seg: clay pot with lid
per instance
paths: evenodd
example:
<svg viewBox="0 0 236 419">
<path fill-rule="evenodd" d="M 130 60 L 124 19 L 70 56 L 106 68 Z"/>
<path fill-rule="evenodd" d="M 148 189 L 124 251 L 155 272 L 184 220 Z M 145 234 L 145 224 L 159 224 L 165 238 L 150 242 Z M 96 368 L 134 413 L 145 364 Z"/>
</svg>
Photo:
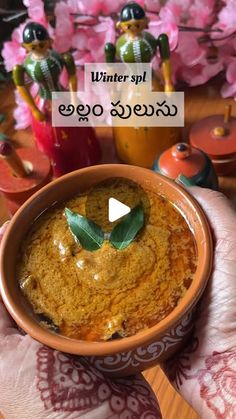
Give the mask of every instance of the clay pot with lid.
<svg viewBox="0 0 236 419">
<path fill-rule="evenodd" d="M 213 166 L 208 156 L 202 151 L 193 147 L 186 143 L 177 143 L 159 156 L 155 161 L 153 166 L 153 170 L 174 180 L 178 180 L 187 186 L 195 185 L 209 188 L 217 190 L 218 188 L 218 180 Z"/>
<path fill-rule="evenodd" d="M 148 368 L 167 359 L 179 350 L 185 343 L 193 327 L 193 315 L 196 306 L 206 286 L 212 268 L 213 248 L 210 230 L 207 220 L 201 208 L 193 197 L 179 185 L 169 179 L 150 170 L 134 166 L 115 164 L 107 164 L 87 168 L 72 172 L 52 182 L 41 189 L 20 208 L 11 221 L 1 244 L 0 265 L 0 286 L 1 294 L 7 309 L 21 329 L 43 344 L 63 352 L 89 357 L 89 361 L 98 369 L 104 373 L 113 376 L 127 376 Z M 83 193 L 100 182 L 115 177 L 121 177 L 134 181 L 144 189 L 160 194 L 175 205 L 185 217 L 195 237 L 198 261 L 197 268 L 191 285 L 184 296 L 170 314 L 153 326 L 134 335 L 129 337 L 108 341 L 93 342 L 71 339 L 42 326 L 20 289 L 16 276 L 16 270 L 17 258 L 22 241 L 34 220 L 46 209 L 56 202 L 63 202 L 77 195 L 79 191 Z"/>
<path fill-rule="evenodd" d="M 200 149 L 206 153 L 211 160 L 218 175 L 222 176 L 234 173 L 236 169 L 236 117 L 231 117 L 231 106 L 227 106 L 224 115 L 215 115 L 209 116 L 193 124 L 190 133 L 190 142 L 192 146 Z"/>
<path fill-rule="evenodd" d="M 5 135 L 1 134 L 0 137 L 0 193 L 5 196 L 6 204 L 8 209 L 9 215 L 13 215 L 24 202 L 38 190 L 52 180 L 52 171 L 50 162 L 47 156 L 35 148 L 22 148 L 15 150 L 10 141 Z"/>
</svg>

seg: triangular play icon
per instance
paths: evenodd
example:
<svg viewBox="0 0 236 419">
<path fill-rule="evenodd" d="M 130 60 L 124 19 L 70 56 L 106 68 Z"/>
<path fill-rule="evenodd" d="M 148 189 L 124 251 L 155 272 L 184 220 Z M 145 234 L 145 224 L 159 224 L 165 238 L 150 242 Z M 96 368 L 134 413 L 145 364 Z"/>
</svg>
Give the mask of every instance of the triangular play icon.
<svg viewBox="0 0 236 419">
<path fill-rule="evenodd" d="M 124 216 L 129 213 L 130 213 L 131 210 L 132 209 L 118 200 L 114 198 L 109 198 L 108 207 L 108 218 L 110 222 L 113 222 Z"/>
</svg>

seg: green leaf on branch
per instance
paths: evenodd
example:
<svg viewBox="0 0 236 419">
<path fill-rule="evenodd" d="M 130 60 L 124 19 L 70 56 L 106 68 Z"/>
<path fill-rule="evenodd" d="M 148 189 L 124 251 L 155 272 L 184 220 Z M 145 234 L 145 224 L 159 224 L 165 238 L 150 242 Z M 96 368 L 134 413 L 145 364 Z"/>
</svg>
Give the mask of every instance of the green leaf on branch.
<svg viewBox="0 0 236 419">
<path fill-rule="evenodd" d="M 139 205 L 132 209 L 130 213 L 121 220 L 114 228 L 110 236 L 110 241 L 113 246 L 117 249 L 121 250 L 127 247 L 135 238 L 138 233 L 144 225 L 144 209 Z"/>
<path fill-rule="evenodd" d="M 94 251 L 100 249 L 104 241 L 104 234 L 101 228 L 97 224 L 90 220 L 85 217 L 75 213 L 69 209 L 65 207 L 65 214 L 70 230 L 78 243 L 85 249 L 89 251 Z"/>
</svg>

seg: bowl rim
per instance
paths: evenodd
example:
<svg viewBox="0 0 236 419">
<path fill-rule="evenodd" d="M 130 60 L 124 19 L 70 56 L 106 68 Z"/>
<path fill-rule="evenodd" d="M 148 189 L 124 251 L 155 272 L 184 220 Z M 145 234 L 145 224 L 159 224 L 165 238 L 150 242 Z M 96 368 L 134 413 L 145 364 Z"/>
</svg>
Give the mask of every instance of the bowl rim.
<svg viewBox="0 0 236 419">
<path fill-rule="evenodd" d="M 80 355 L 93 356 L 100 356 L 111 355 L 117 353 L 130 351 L 136 348 L 147 344 L 163 336 L 171 329 L 178 324 L 179 321 L 192 310 L 201 296 L 205 288 L 212 269 L 213 259 L 213 244 L 210 227 L 206 216 L 197 201 L 183 187 L 166 177 L 147 169 L 141 167 L 119 164 L 102 164 L 104 165 L 92 166 L 75 171 L 65 175 L 51 182 L 39 190 L 24 203 L 13 217 L 2 240 L 0 256 L 0 293 L 7 309 L 20 328 L 22 329 L 32 337 L 43 344 L 63 352 Z M 197 271 L 201 271 L 198 279 L 193 280 L 191 287 L 192 292 L 187 292 L 176 307 L 172 310 L 170 314 L 153 326 L 147 329 L 143 330 L 132 336 L 113 341 L 99 342 L 82 341 L 69 338 L 59 334 L 56 334 L 43 327 L 33 319 L 14 301 L 8 287 L 7 274 L 4 267 L 4 259 L 14 235 L 15 222 L 25 211 L 43 193 L 49 191 L 60 183 L 66 182 L 82 173 L 85 174 L 89 171 L 95 174 L 98 171 L 110 170 L 117 171 L 122 178 L 122 172 L 130 171 L 130 173 L 140 171 L 143 175 L 153 173 L 153 179 L 166 184 L 174 189 L 182 199 L 185 199 L 195 212 L 195 214 L 198 218 L 204 237 L 204 243 L 201 244 L 204 248 L 203 260 L 198 264 Z"/>
</svg>

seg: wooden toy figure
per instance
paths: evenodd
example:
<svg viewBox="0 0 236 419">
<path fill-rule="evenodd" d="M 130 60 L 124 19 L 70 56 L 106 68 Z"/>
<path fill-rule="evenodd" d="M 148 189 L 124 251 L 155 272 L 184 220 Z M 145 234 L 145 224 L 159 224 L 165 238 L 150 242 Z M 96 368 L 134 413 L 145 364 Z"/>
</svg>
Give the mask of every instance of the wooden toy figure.
<svg viewBox="0 0 236 419">
<path fill-rule="evenodd" d="M 116 58 L 121 61 L 127 63 L 149 63 L 155 55 L 159 49 L 162 62 L 161 66 L 163 75 L 164 83 L 164 91 L 169 92 L 174 91 L 171 75 L 170 54 L 168 36 L 162 33 L 157 40 L 150 33 L 144 30 L 148 27 L 148 20 L 143 9 L 139 4 L 132 2 L 124 6 L 120 15 L 120 20 L 116 26 L 125 33 L 117 40 L 116 46 L 108 42 L 105 46 L 105 56 L 108 63 L 115 62 Z M 128 127 L 114 127 L 114 135 L 118 156 L 127 163 L 147 167 L 151 167 L 155 157 L 178 140 L 179 134 L 179 130 L 172 127 L 144 127 L 138 128 Z M 153 72 L 152 83 L 154 91 L 161 91 L 163 88 L 159 82 L 155 74 Z M 127 89 L 127 97 L 132 98 L 132 91 Z"/>
<path fill-rule="evenodd" d="M 61 55 L 52 49 L 52 42 L 45 27 L 38 23 L 30 22 L 25 27 L 23 34 L 23 46 L 28 53 L 23 65 L 16 65 L 13 71 L 13 78 L 19 92 L 30 108 L 32 112 L 32 128 L 35 135 L 37 147 L 48 155 L 52 163 L 55 177 L 82 167 L 96 164 L 100 158 L 100 149 L 94 131 L 91 127 L 53 127 L 51 121 L 51 97 L 53 91 L 62 91 L 63 89 L 59 81 L 59 77 L 64 67 L 69 75 L 69 87 L 72 92 L 77 90 L 77 84 L 75 64 L 72 56 L 68 53 Z M 38 91 L 37 96 L 33 98 L 25 82 L 25 76 L 29 76 L 30 80 L 38 84 Z"/>
</svg>

